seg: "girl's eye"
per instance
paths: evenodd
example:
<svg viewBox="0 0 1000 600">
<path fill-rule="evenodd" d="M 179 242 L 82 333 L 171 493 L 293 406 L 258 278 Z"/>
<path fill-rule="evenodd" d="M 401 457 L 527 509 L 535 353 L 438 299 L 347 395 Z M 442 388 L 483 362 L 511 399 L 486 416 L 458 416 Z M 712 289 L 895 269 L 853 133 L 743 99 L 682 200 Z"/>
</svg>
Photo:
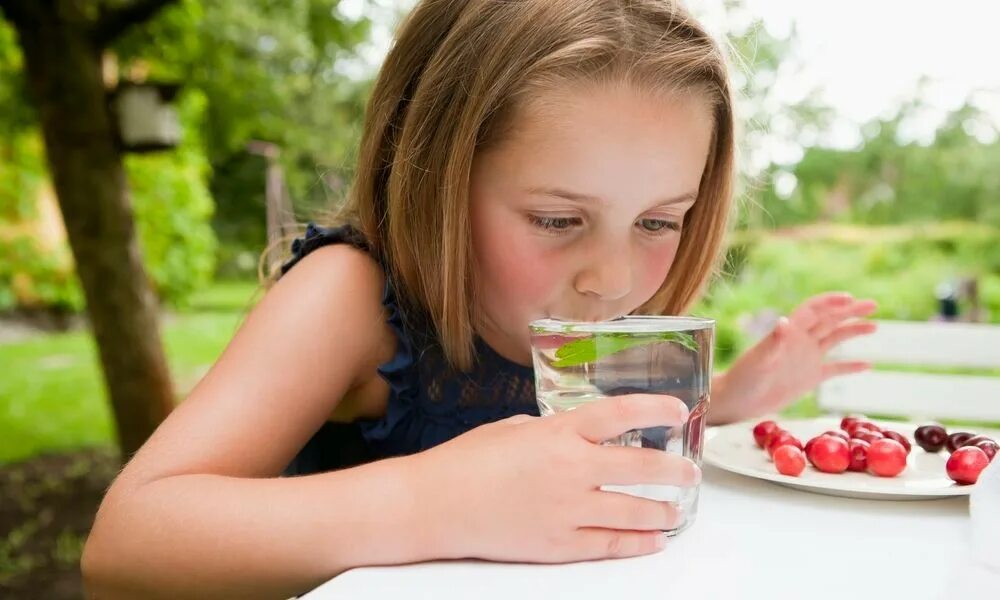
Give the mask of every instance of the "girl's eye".
<svg viewBox="0 0 1000 600">
<path fill-rule="evenodd" d="M 679 231 L 680 225 L 678 222 L 661 219 L 654 219 L 649 218 L 645 219 L 641 219 L 637 222 L 637 226 L 647 233 L 664 233 L 668 231 Z"/>
<path fill-rule="evenodd" d="M 529 219 L 533 225 L 543 230 L 555 232 L 565 231 L 582 224 L 582 219 L 575 217 L 548 217 L 533 215 L 529 215 Z"/>
</svg>

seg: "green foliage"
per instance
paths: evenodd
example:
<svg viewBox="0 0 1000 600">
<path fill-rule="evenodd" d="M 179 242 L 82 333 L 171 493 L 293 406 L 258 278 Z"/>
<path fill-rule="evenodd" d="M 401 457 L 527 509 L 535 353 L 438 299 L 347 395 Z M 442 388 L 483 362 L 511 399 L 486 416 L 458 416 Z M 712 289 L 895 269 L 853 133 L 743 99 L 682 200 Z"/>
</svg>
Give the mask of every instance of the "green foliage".
<svg viewBox="0 0 1000 600">
<path fill-rule="evenodd" d="M 17 235 L 8 240 L 0 238 L 0 312 L 19 308 L 46 308 L 61 312 L 75 312 L 82 309 L 84 301 L 73 270 L 68 248 L 53 249 L 41 247 L 38 241 L 27 235 Z"/>
<path fill-rule="evenodd" d="M 186 87 L 200 90 L 208 100 L 204 132 L 207 156 L 215 169 L 211 188 L 219 209 L 215 227 L 226 247 L 222 257 L 225 262 L 247 249 L 258 255 L 265 244 L 264 213 L 265 161 L 246 152 L 248 142 L 261 139 L 280 147 L 280 160 L 297 212 L 308 213 L 329 205 L 342 182 L 349 179 L 370 83 L 352 79 L 342 73 L 341 63 L 352 58 L 354 48 L 368 36 L 368 20 L 351 21 L 338 12 L 339 0 L 297 0 L 286 2 L 231 3 L 183 0 L 154 21 L 134 31 L 115 45 L 124 67 L 137 58 L 150 66 L 150 77 L 181 80 Z"/>
<path fill-rule="evenodd" d="M 182 304 L 188 295 L 209 281 L 214 272 L 216 241 L 211 225 L 213 205 L 207 184 L 210 172 L 197 131 L 206 102 L 199 93 L 191 92 L 181 98 L 179 107 L 184 125 L 184 143 L 172 152 L 127 157 L 126 161 L 137 227 L 147 270 L 160 298 L 172 304 Z M 83 306 L 83 298 L 73 270 L 68 246 L 53 247 L 33 238 L 18 226 L 34 218 L 37 194 L 44 177 L 41 145 L 35 135 L 26 135 L 11 144 L 19 158 L 17 163 L 0 163 L 0 175 L 7 169 L 18 175 L 0 185 L 0 311 L 22 308 L 44 308 L 60 311 L 80 311 Z"/>
<path fill-rule="evenodd" d="M 752 223 L 781 226 L 812 222 L 820 219 L 863 224 L 911 223 L 948 220 L 975 220 L 1000 226 L 1000 168 L 1000 141 L 996 128 L 979 108 L 970 102 L 951 113 L 938 130 L 932 141 L 926 144 L 902 140 L 899 133 L 903 124 L 920 110 L 920 104 L 915 102 L 902 107 L 894 117 L 873 122 L 864 127 L 865 140 L 857 150 L 838 150 L 820 147 L 808 148 L 801 161 L 789 167 L 771 167 L 771 184 L 757 198 L 764 212 Z M 780 196 L 772 183 L 780 173 L 793 176 L 798 184 L 790 195 Z"/>
<path fill-rule="evenodd" d="M 46 170 L 44 162 L 44 154 L 40 137 L 32 132 L 17 132 L 0 139 L 0 223 L 22 221 L 36 216 L 36 198 L 46 178 Z"/>
<path fill-rule="evenodd" d="M 982 304 L 993 322 L 1000 322 L 1000 266 L 998 244 L 1000 229 L 981 224 L 956 222 L 937 225 L 905 226 L 876 228 L 828 227 L 807 227 L 778 234 L 758 232 L 739 235 L 733 243 L 745 249 L 746 257 L 740 272 L 715 281 L 706 296 L 692 312 L 717 319 L 718 363 L 724 366 L 753 342 L 753 319 L 763 313 L 786 314 L 809 296 L 828 291 L 848 291 L 856 296 L 873 298 L 880 304 L 875 318 L 899 320 L 926 320 L 936 314 L 935 288 L 939 283 L 959 277 L 978 277 Z"/>
<path fill-rule="evenodd" d="M 213 206 L 207 185 L 209 166 L 203 154 L 197 130 L 205 104 L 203 96 L 195 91 L 183 95 L 179 107 L 185 127 L 183 145 L 171 152 L 127 157 L 126 164 L 135 206 L 136 221 L 148 272 L 161 298 L 175 304 L 183 302 L 190 293 L 206 284 L 214 274 L 216 241 L 210 224 Z"/>
</svg>

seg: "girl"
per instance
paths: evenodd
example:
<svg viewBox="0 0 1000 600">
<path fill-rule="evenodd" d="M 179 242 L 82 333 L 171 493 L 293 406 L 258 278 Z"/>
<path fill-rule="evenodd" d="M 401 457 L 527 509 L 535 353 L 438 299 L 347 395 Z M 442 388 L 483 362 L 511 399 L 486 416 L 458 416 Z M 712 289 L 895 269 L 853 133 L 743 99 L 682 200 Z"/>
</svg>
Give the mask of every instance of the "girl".
<svg viewBox="0 0 1000 600">
<path fill-rule="evenodd" d="M 310 228 L 295 245 L 283 277 L 257 306 L 213 369 L 127 466 L 107 494 L 84 552 L 83 568 L 90 589 L 97 597 L 288 597 L 351 567 L 451 558 L 554 562 L 655 553 L 679 515 L 669 504 L 599 490 L 602 484 L 694 485 L 701 475 L 690 460 L 649 449 L 604 447 L 599 442 L 633 428 L 683 423 L 687 411 L 677 399 L 650 395 L 620 396 L 542 420 L 537 415 L 526 325 L 539 317 L 600 320 L 627 314 L 681 314 L 697 297 L 716 264 L 731 207 L 734 149 L 732 101 L 722 51 L 680 6 L 667 0 L 424 0 L 411 12 L 382 68 L 368 108 L 356 180 L 338 228 Z M 808 301 L 715 381 L 710 416 L 716 424 L 776 410 L 826 377 L 865 368 L 862 364 L 822 363 L 828 347 L 872 328 L 861 319 L 874 305 L 834 293 Z"/>
</svg>

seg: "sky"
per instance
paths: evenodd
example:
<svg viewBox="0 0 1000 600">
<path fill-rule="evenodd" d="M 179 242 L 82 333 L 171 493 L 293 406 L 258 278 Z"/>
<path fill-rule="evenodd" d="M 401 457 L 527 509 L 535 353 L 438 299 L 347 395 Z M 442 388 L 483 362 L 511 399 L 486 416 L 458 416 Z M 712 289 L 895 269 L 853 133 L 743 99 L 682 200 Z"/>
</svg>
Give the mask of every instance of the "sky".
<svg viewBox="0 0 1000 600">
<path fill-rule="evenodd" d="M 779 78 L 774 92 L 780 101 L 793 102 L 812 90 L 818 90 L 820 98 L 840 116 L 821 144 L 847 148 L 860 142 L 858 125 L 877 117 L 891 117 L 902 101 L 913 96 L 921 77 L 930 80 L 922 98 L 931 108 L 909 125 L 908 135 L 917 140 L 928 140 L 944 115 L 972 96 L 976 105 L 990 112 L 996 127 L 1000 128 L 1000 39 L 1000 0 L 839 0 L 832 2 L 817 0 L 743 0 L 750 14 L 761 18 L 769 32 L 784 38 L 795 26 L 797 42 L 790 59 L 797 66 L 792 77 Z M 365 61 L 355 69 L 375 69 L 390 44 L 394 11 L 413 4 L 413 0 L 342 0 L 340 11 L 349 16 L 370 15 L 377 22 L 372 43 L 365 51 Z M 723 0 L 687 0 L 712 31 L 724 32 L 726 20 L 734 17 L 723 10 Z M 989 131 L 983 131 L 982 138 L 990 140 Z"/>
</svg>

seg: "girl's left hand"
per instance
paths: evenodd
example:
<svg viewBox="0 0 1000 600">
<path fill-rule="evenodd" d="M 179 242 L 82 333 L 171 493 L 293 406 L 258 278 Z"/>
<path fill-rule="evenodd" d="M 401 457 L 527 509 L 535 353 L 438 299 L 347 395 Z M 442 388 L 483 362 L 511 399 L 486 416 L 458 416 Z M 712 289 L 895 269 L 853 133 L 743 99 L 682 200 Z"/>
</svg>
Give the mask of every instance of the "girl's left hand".
<svg viewBox="0 0 1000 600">
<path fill-rule="evenodd" d="M 824 293 L 806 300 L 787 317 L 781 317 L 772 332 L 740 357 L 729 370 L 713 382 L 711 421 L 717 423 L 737 421 L 777 411 L 804 393 L 812 390 L 823 381 L 834 376 L 858 372 L 871 368 L 869 363 L 858 361 L 825 362 L 824 357 L 830 348 L 848 339 L 872 333 L 876 328 L 875 324 L 864 319 L 875 311 L 877 304 L 871 300 L 856 300 L 848 293 Z"/>
</svg>

